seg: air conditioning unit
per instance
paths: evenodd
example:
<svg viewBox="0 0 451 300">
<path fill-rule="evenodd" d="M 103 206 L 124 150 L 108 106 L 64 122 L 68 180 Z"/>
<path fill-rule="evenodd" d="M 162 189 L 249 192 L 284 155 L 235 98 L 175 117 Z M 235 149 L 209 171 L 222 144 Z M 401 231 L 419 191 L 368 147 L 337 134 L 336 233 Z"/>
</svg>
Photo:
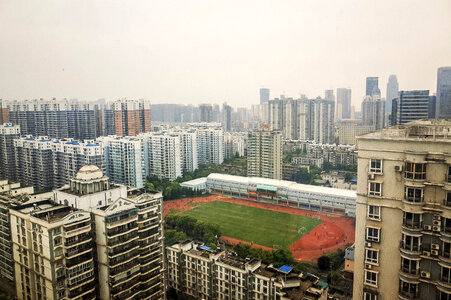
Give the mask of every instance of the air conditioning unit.
<svg viewBox="0 0 451 300">
<path fill-rule="evenodd" d="M 424 230 L 431 231 L 432 230 L 432 226 L 430 225 L 424 225 Z"/>
<path fill-rule="evenodd" d="M 373 245 L 369 242 L 365 242 L 365 247 L 367 248 L 371 248 L 372 246 Z"/>
<path fill-rule="evenodd" d="M 431 255 L 430 251 L 423 251 L 423 256 L 431 256 Z"/>
<path fill-rule="evenodd" d="M 441 228 L 440 230 L 440 226 L 433 226 L 432 229 L 433 231 L 440 232 Z"/>
<path fill-rule="evenodd" d="M 374 180 L 375 178 L 375 174 L 371 173 L 368 174 L 368 179 L 370 180 Z"/>
<path fill-rule="evenodd" d="M 425 271 L 421 271 L 420 276 L 423 278 L 429 279 L 430 277 L 430 272 Z"/>
<path fill-rule="evenodd" d="M 441 225 L 441 221 L 437 220 L 433 220 L 433 225 L 440 226 Z"/>
<path fill-rule="evenodd" d="M 367 269 L 371 270 L 373 266 L 370 264 L 365 264 L 365 269 Z"/>
<path fill-rule="evenodd" d="M 397 172 L 402 172 L 403 170 L 403 166 L 401 165 L 395 165 L 394 169 L 396 173 Z"/>
<path fill-rule="evenodd" d="M 439 255 L 439 251 L 437 250 L 431 250 L 431 256 L 438 256 Z"/>
<path fill-rule="evenodd" d="M 439 250 L 439 246 L 441 245 L 438 244 L 431 244 L 431 249 L 434 250 Z"/>
</svg>

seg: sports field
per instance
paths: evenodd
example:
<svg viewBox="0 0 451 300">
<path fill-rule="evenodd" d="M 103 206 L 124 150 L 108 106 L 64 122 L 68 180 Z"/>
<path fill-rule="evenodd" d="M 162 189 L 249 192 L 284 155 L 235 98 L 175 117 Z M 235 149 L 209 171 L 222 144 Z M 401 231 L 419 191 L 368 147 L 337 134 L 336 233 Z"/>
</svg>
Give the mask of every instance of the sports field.
<svg viewBox="0 0 451 300">
<path fill-rule="evenodd" d="M 192 216 L 199 220 L 218 224 L 223 235 L 241 240 L 246 241 L 273 248 L 287 248 L 324 221 L 314 218 L 259 208 L 220 201 L 213 201 L 183 212 L 180 214 Z"/>
</svg>

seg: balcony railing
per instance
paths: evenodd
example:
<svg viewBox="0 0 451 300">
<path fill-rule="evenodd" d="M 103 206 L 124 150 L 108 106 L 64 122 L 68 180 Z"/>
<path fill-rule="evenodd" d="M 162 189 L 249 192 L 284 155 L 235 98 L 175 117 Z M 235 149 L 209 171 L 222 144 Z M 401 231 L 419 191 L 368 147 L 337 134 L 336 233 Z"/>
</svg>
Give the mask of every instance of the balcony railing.
<svg viewBox="0 0 451 300">
<path fill-rule="evenodd" d="M 413 269 L 411 268 L 403 267 L 402 266 L 401 271 L 404 273 L 412 275 L 419 275 L 419 269 Z"/>
<path fill-rule="evenodd" d="M 400 243 L 400 247 L 405 250 L 415 252 L 420 252 L 422 250 L 420 245 L 413 245 L 405 243 L 402 240 Z"/>
<path fill-rule="evenodd" d="M 403 226 L 404 226 L 411 229 L 422 229 L 423 227 L 423 222 L 421 221 L 416 221 L 409 219 L 403 219 Z"/>
<path fill-rule="evenodd" d="M 69 268 L 73 267 L 74 266 L 82 263 L 93 259 L 92 253 L 89 253 L 87 254 L 70 259 L 70 258 L 66 260 L 66 267 Z"/>
</svg>

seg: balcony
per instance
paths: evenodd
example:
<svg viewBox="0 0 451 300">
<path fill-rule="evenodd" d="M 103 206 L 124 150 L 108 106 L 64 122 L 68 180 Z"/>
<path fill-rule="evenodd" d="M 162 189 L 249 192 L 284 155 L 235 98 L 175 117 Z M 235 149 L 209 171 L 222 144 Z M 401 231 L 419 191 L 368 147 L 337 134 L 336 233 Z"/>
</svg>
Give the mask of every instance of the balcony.
<svg viewBox="0 0 451 300">
<path fill-rule="evenodd" d="M 130 269 L 138 265 L 139 261 L 138 262 L 138 258 L 136 258 L 126 263 L 119 266 L 120 267 L 111 268 L 110 271 L 110 276 L 112 276 L 113 277 L 118 275 L 119 274 L 129 270 Z"/>
<path fill-rule="evenodd" d="M 82 286 L 76 289 L 69 292 L 69 295 L 68 295 L 70 299 L 79 298 L 85 299 L 85 298 L 81 296 L 86 296 L 86 294 L 90 293 L 95 290 L 96 284 L 94 280 L 93 282 Z"/>
<path fill-rule="evenodd" d="M 109 262 L 110 267 L 115 267 L 115 266 L 125 262 L 139 255 L 139 251 L 136 249 L 136 250 L 128 252 L 122 255 L 112 258 Z"/>
<path fill-rule="evenodd" d="M 108 248 L 108 254 L 110 258 L 114 257 L 115 256 L 120 255 L 126 252 L 131 251 L 134 249 L 138 249 L 139 247 L 138 243 L 137 245 L 137 240 L 133 240 L 128 243 L 124 244 L 124 245 Z"/>
<path fill-rule="evenodd" d="M 419 244 L 415 245 L 408 244 L 401 241 L 400 244 L 400 249 L 411 254 L 416 255 L 420 255 L 422 250 L 420 245 Z"/>
<path fill-rule="evenodd" d="M 92 249 L 92 245 L 90 244 L 82 244 L 84 245 L 73 247 L 68 249 L 65 255 L 66 257 L 67 258 L 73 256 L 79 255 L 87 251 L 91 251 Z"/>
<path fill-rule="evenodd" d="M 420 274 L 419 269 L 414 269 L 405 267 L 401 267 L 401 275 L 412 279 L 421 277 L 420 276 Z"/>
<path fill-rule="evenodd" d="M 423 223 L 422 221 L 418 221 L 410 219 L 403 219 L 403 227 L 404 227 L 411 230 L 422 230 L 423 228 Z"/>
<path fill-rule="evenodd" d="M 112 288 L 111 293 L 113 294 L 117 294 L 123 291 L 125 291 L 129 289 L 139 283 L 139 279 L 137 276 L 132 278 L 134 279 L 129 281 L 124 282 L 124 283 Z"/>
<path fill-rule="evenodd" d="M 112 228 L 107 230 L 107 236 L 112 237 L 116 236 L 117 235 L 129 232 L 137 228 L 136 223 L 137 222 L 133 222 L 128 224 Z"/>
<path fill-rule="evenodd" d="M 110 247 L 118 246 L 119 245 L 126 242 L 129 242 L 137 238 L 138 238 L 137 230 L 132 232 L 124 235 L 122 235 L 112 238 L 108 237 L 108 241 L 107 245 Z"/>
<path fill-rule="evenodd" d="M 75 245 L 87 242 L 92 240 L 90 234 L 88 233 L 83 233 L 76 236 L 71 237 L 66 240 L 64 244 L 67 247 L 71 247 Z"/>
<path fill-rule="evenodd" d="M 405 300 L 420 300 L 418 292 L 411 292 L 400 290 L 399 293 L 399 298 Z"/>
<path fill-rule="evenodd" d="M 82 263 L 87 262 L 93 259 L 92 253 L 88 253 L 90 254 L 87 254 L 70 259 L 66 259 L 66 266 L 67 268 L 71 268 L 77 265 Z"/>
</svg>

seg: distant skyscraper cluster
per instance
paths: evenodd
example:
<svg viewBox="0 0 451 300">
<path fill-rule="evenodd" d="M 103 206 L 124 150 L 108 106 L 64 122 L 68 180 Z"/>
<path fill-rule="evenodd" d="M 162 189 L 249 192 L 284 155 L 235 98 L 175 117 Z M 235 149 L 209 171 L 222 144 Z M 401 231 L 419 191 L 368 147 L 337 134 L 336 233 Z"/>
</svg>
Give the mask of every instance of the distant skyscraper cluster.
<svg viewBox="0 0 451 300">
<path fill-rule="evenodd" d="M 270 89 L 266 88 L 260 88 L 260 104 L 263 104 L 267 103 L 270 99 Z"/>
<path fill-rule="evenodd" d="M 436 106 L 436 113 L 438 118 L 445 118 L 447 119 L 451 118 L 451 67 L 442 67 L 438 69 L 437 76 L 437 83 Z"/>
</svg>

